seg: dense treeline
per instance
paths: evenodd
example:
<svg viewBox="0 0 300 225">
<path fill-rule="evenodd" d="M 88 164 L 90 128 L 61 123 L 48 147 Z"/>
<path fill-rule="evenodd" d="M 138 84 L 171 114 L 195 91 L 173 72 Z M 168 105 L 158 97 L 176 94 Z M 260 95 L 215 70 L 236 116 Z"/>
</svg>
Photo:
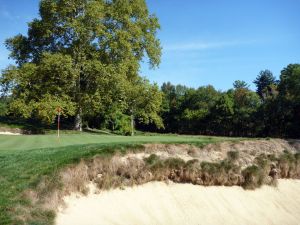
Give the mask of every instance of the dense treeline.
<svg viewBox="0 0 300 225">
<path fill-rule="evenodd" d="M 243 81 L 234 81 L 233 88 L 224 92 L 218 91 L 212 86 L 204 86 L 197 89 L 179 85 L 173 85 L 169 82 L 162 85 L 161 89 L 164 95 L 161 113 L 165 127 L 165 132 L 214 135 L 239 136 L 264 136 L 287 137 L 300 137 L 300 64 L 290 64 L 280 72 L 280 79 L 276 80 L 272 73 L 268 70 L 261 71 L 254 82 L 257 88 L 255 92 L 249 89 L 249 86 Z"/>
<path fill-rule="evenodd" d="M 191 88 L 181 85 L 174 85 L 169 82 L 162 85 L 160 91 L 156 85 L 152 85 L 146 80 L 141 80 L 143 85 L 136 85 L 135 95 L 131 97 L 132 106 L 126 108 L 122 105 L 125 103 L 120 100 L 106 106 L 102 112 L 94 114 L 87 114 L 84 118 L 84 126 L 95 128 L 108 129 L 121 134 L 131 134 L 131 119 L 130 114 L 134 112 L 135 117 L 133 118 L 138 129 L 145 131 L 153 131 L 165 133 L 197 134 L 210 135 L 240 136 L 263 137 L 288 137 L 295 138 L 300 137 L 300 64 L 291 64 L 282 70 L 278 81 L 276 80 L 272 73 L 268 70 L 261 71 L 254 81 L 256 87 L 256 91 L 250 90 L 248 84 L 243 81 L 238 80 L 233 83 L 233 88 L 226 91 L 219 91 L 210 85 L 197 88 Z M 0 98 L 0 116 L 8 116 L 15 119 L 18 114 L 13 113 L 14 107 L 11 96 Z M 63 117 L 64 126 L 72 127 L 73 116 Z M 44 121 L 34 114 L 31 114 L 30 121 Z M 156 121 L 160 121 L 159 126 L 152 120 L 146 120 L 142 118 L 156 117 Z M 157 113 L 147 117 L 147 112 L 151 111 L 151 106 Z M 55 118 L 51 122 L 55 122 Z"/>
</svg>

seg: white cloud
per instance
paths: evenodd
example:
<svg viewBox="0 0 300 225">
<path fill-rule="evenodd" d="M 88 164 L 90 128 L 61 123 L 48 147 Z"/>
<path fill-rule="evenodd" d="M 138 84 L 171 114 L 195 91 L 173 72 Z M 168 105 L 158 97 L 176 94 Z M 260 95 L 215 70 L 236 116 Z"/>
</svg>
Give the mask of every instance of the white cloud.
<svg viewBox="0 0 300 225">
<path fill-rule="evenodd" d="M 165 46 L 163 49 L 167 51 L 187 51 L 200 50 L 211 49 L 228 47 L 235 46 L 245 45 L 250 44 L 256 42 L 253 40 L 251 41 L 231 41 L 211 42 L 205 42 L 201 41 L 185 43 L 178 43 L 174 44 L 166 45 Z"/>
</svg>

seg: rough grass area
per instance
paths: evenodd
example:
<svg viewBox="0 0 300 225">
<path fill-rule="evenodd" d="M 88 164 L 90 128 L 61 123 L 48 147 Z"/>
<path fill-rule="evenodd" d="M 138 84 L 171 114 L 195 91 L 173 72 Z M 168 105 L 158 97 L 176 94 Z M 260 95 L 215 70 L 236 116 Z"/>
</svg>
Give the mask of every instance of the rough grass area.
<svg viewBox="0 0 300 225">
<path fill-rule="evenodd" d="M 125 153 L 127 148 L 132 149 L 144 143 L 185 143 L 197 145 L 199 146 L 226 140 L 239 140 L 235 139 L 210 137 L 188 136 L 166 136 L 141 136 L 131 137 L 83 134 L 75 135 L 63 135 L 59 141 L 55 135 L 7 136 L 0 136 L 0 224 L 20 224 L 24 223 L 31 224 L 52 224 L 54 216 L 53 211 L 40 210 L 33 207 L 34 201 L 28 200 L 28 196 L 24 194 L 26 190 L 34 190 L 38 188 L 46 192 L 58 187 L 56 184 L 61 184 L 57 175 L 61 169 L 71 164 L 78 162 L 83 158 L 91 158 L 96 155 L 103 157 L 112 156 L 117 151 Z M 45 188 L 40 187 L 41 181 L 45 181 Z"/>
</svg>

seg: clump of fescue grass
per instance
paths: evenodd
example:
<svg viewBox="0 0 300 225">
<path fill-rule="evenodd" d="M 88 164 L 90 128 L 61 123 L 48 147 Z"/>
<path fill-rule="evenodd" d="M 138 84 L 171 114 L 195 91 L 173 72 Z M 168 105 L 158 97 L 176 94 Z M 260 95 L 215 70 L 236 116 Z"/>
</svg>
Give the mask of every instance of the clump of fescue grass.
<svg viewBox="0 0 300 225">
<path fill-rule="evenodd" d="M 144 161 L 150 166 L 152 166 L 158 163 L 160 160 L 159 156 L 158 156 L 155 154 L 151 154 L 150 156 L 145 158 Z"/>
<path fill-rule="evenodd" d="M 261 186 L 263 184 L 264 176 L 262 171 L 261 168 L 256 165 L 253 165 L 246 168 L 242 171 L 242 176 L 244 177 L 244 181 L 242 185 L 245 189 L 254 189 Z"/>
<path fill-rule="evenodd" d="M 284 152 L 284 153 L 278 157 L 277 162 L 278 162 L 278 166 L 280 173 L 280 177 L 285 178 L 300 178 L 300 153 L 292 154 L 291 152 L 285 151 Z"/>
<path fill-rule="evenodd" d="M 239 156 L 239 152 L 237 151 L 228 151 L 227 154 L 227 158 L 229 161 L 236 162 L 238 160 Z"/>
</svg>

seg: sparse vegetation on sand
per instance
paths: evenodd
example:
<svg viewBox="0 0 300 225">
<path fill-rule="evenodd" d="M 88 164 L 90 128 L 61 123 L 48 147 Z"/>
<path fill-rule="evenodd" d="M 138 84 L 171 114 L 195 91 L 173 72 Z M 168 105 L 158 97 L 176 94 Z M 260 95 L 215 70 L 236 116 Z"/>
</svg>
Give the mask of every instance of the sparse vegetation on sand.
<svg viewBox="0 0 300 225">
<path fill-rule="evenodd" d="M 288 143 L 283 141 L 249 141 L 225 143 L 213 145 L 208 145 L 203 148 L 186 144 L 193 143 L 199 146 L 220 141 L 224 139 L 186 136 L 151 136 L 120 139 L 116 136 L 101 136 L 94 135 L 93 139 L 98 137 L 100 141 L 96 144 L 78 145 L 68 145 L 63 141 L 63 147 L 22 149 L 16 147 L 9 150 L 1 149 L 0 193 L 1 223 L 6 224 L 53 224 L 57 207 L 62 203 L 62 197 L 73 192 L 87 193 L 87 183 L 93 181 L 100 189 L 108 189 L 141 184 L 151 181 L 171 181 L 181 183 L 189 183 L 208 186 L 213 185 L 238 185 L 252 189 L 264 184 L 271 184 L 278 177 L 299 178 L 300 174 L 299 154 L 294 152 L 281 150 L 274 154 L 257 155 L 252 161 L 244 162 L 245 158 L 249 158 L 253 151 L 247 154 L 245 150 L 237 151 L 238 148 L 248 146 L 253 149 L 254 145 L 259 146 L 262 142 L 271 149 L 274 143 Z M 167 143 L 188 143 L 183 145 L 169 144 L 154 144 L 158 142 Z M 215 158 L 216 153 L 222 153 L 225 157 Z M 226 146 L 233 150 L 222 152 Z M 211 158 L 206 158 L 201 154 L 209 154 Z M 77 135 L 73 135 L 74 139 L 81 137 Z M 153 142 L 153 144 L 142 145 L 149 142 Z"/>
</svg>

